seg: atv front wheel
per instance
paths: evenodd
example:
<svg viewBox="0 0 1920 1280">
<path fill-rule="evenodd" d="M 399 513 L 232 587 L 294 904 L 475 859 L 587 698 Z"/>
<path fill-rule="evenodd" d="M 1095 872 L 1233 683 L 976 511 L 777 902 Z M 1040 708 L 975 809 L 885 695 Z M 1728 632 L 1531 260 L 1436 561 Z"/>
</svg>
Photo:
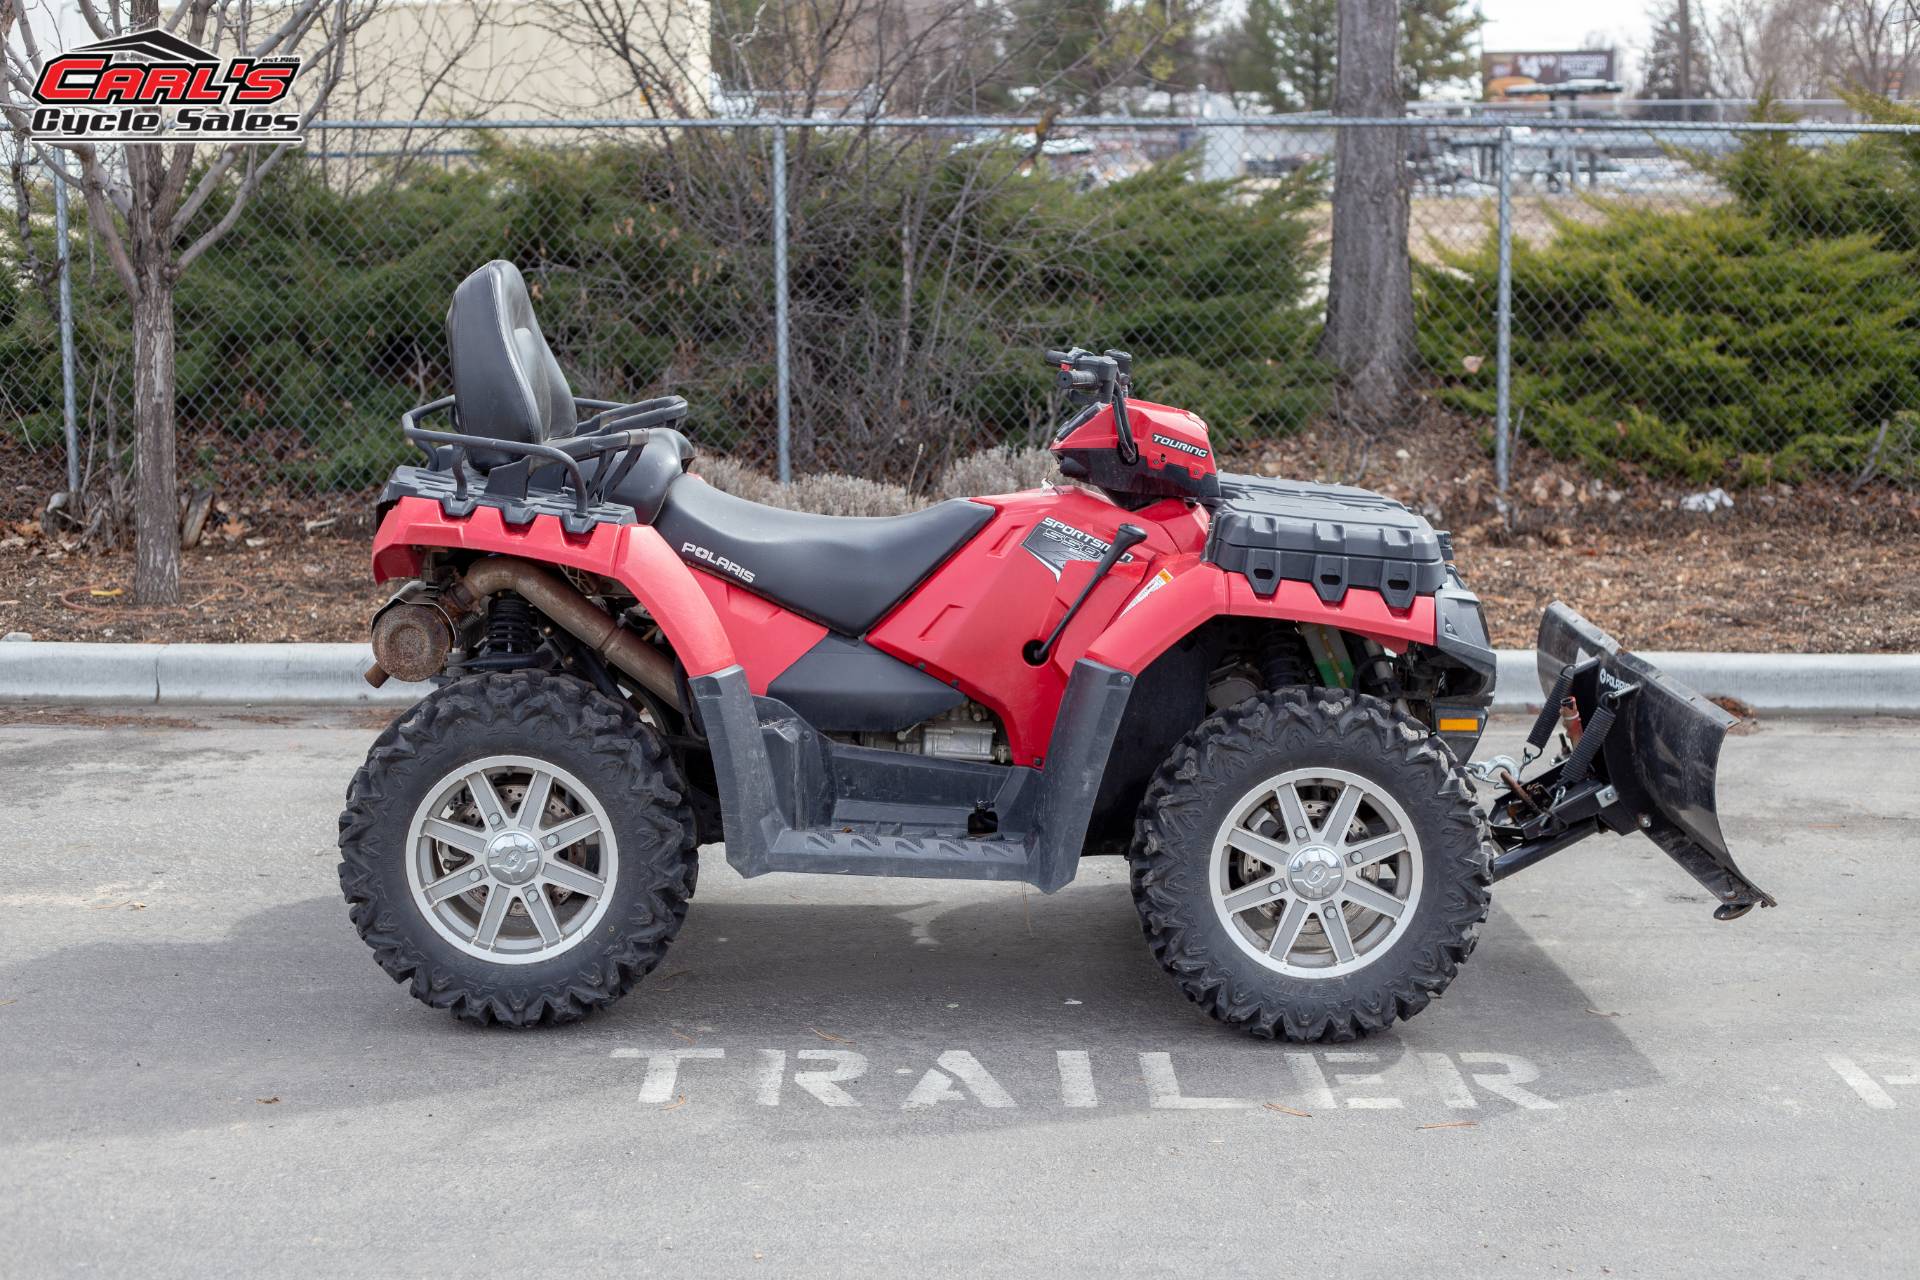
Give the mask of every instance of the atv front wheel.
<svg viewBox="0 0 1920 1280">
<path fill-rule="evenodd" d="M 421 1001 L 470 1021 L 522 1026 L 573 1021 L 619 997 L 659 962 L 684 919 L 697 868 L 684 784 L 658 737 L 629 710 L 577 680 L 531 671 L 457 679 L 416 704 L 381 735 L 351 785 L 340 823 L 340 878 L 354 924 L 382 967 Z"/>
<path fill-rule="evenodd" d="M 1131 856 L 1133 893 L 1152 950 L 1186 995 L 1215 1018 L 1256 1035 L 1302 1041 L 1352 1039 L 1413 1015 L 1444 990 L 1470 952 L 1488 908 L 1491 879 L 1485 827 L 1457 763 L 1432 734 L 1379 699 L 1341 691 L 1298 689 L 1258 696 L 1209 718 L 1182 741 L 1152 781 L 1139 813 Z"/>
</svg>

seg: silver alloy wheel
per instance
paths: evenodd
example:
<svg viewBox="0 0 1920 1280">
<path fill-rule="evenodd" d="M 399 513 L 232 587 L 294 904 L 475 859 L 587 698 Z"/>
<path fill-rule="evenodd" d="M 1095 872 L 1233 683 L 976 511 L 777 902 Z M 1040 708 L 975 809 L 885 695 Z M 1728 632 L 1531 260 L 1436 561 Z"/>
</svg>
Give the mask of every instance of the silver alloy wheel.
<svg viewBox="0 0 1920 1280">
<path fill-rule="evenodd" d="M 606 912 L 618 870 L 617 846 L 610 821 L 598 800 L 570 773 L 551 764 L 520 755 L 498 755 L 467 763 L 445 775 L 415 812 L 407 835 L 407 871 L 415 905 L 438 933 L 462 951 L 500 965 L 547 961 L 585 938 Z"/>
<path fill-rule="evenodd" d="M 1208 880 L 1215 911 L 1237 943 L 1264 965 L 1292 977 L 1337 977 L 1364 967 L 1386 951 L 1411 922 L 1421 887 L 1419 844 L 1404 810 L 1378 786 L 1342 769 L 1305 768 L 1277 775 L 1248 790 L 1215 835 Z"/>
</svg>

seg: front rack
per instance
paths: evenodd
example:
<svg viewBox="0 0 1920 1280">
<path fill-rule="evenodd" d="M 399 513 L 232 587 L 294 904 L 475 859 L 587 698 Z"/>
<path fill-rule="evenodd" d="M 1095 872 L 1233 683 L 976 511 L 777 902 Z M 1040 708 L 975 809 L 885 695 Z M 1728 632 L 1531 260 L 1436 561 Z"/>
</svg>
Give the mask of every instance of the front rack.
<svg viewBox="0 0 1920 1280">
<path fill-rule="evenodd" d="M 533 443 L 498 439 L 421 426 L 418 419 L 437 413 L 454 413 L 455 397 L 449 396 L 409 409 L 400 416 L 403 434 L 426 454 L 428 471 L 450 471 L 455 490 L 448 502 L 450 514 L 467 514 L 478 501 L 469 491 L 467 472 L 471 455 L 476 451 L 511 455 L 515 461 L 486 469 L 485 494 L 513 508 L 525 505 L 535 462 L 560 465 L 567 472 L 574 508 L 561 516 L 568 532 L 585 533 L 599 522 L 592 513 L 631 471 L 649 440 L 653 429 L 684 420 L 689 410 L 684 397 L 665 396 L 631 404 L 575 397 L 575 409 L 594 411 L 577 425 L 575 434 L 552 442 Z M 591 482 L 586 478 L 580 462 L 620 454 L 596 470 Z"/>
</svg>

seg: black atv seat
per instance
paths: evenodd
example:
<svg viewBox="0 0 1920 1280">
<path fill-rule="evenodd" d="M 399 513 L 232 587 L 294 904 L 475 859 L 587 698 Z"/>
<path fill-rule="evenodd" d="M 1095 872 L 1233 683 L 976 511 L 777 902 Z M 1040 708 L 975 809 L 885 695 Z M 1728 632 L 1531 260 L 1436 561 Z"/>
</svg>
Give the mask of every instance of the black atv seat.
<svg viewBox="0 0 1920 1280">
<path fill-rule="evenodd" d="M 860 636 L 990 520 L 992 508 L 966 499 L 953 499 L 912 514 L 887 517 L 838 517 L 774 508 L 727 494 L 700 480 L 688 477 L 672 483 L 653 525 L 684 559 L 845 634 Z"/>
<path fill-rule="evenodd" d="M 539 327 L 524 278 L 512 263 L 496 259 L 473 272 L 457 287 L 446 317 L 458 431 L 513 443 L 538 444 L 573 435 L 576 424 L 573 394 Z M 505 451 L 475 449 L 469 456 L 482 471 L 510 462 L 516 456 Z"/>
</svg>

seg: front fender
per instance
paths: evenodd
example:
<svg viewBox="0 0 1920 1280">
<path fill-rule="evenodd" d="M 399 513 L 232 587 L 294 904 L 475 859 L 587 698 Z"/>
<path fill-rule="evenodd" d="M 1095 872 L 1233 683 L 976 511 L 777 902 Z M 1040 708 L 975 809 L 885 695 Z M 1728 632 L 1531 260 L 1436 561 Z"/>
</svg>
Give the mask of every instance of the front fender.
<svg viewBox="0 0 1920 1280">
<path fill-rule="evenodd" d="M 466 517 L 448 517 L 432 499 L 411 496 L 398 499 L 382 520 L 374 541 L 373 568 L 376 581 L 413 576 L 419 570 L 422 549 L 438 548 L 511 556 L 542 564 L 566 566 L 613 579 L 628 589 L 659 625 L 689 676 L 710 674 L 735 664 L 733 647 L 712 606 L 690 570 L 651 526 L 599 524 L 583 535 L 567 534 L 556 516 L 538 515 L 524 526 L 507 526 L 499 509 L 479 505 Z"/>
<path fill-rule="evenodd" d="M 1352 632 L 1399 650 L 1411 643 L 1433 644 L 1435 640 L 1435 604 L 1431 596 L 1416 596 L 1406 610 L 1392 609 L 1377 591 L 1350 587 L 1337 605 L 1324 602 L 1309 583 L 1283 580 L 1270 597 L 1256 595 L 1243 574 L 1226 572 L 1195 554 L 1165 561 L 1086 651 L 1087 659 L 1138 675 L 1166 649 L 1212 618 L 1223 616 L 1255 617 L 1324 625 Z"/>
</svg>

